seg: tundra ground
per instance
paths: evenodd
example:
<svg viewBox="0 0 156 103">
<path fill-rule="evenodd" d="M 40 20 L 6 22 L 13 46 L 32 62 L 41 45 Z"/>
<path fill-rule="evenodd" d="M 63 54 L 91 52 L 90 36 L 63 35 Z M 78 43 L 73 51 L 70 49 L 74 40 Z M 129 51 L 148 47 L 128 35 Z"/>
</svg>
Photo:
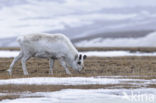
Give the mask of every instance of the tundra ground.
<svg viewBox="0 0 156 103">
<path fill-rule="evenodd" d="M 57 77 L 78 76 L 105 76 L 118 75 L 127 76 L 136 75 L 145 76 L 143 75 L 150 76 L 155 76 L 156 74 L 156 57 L 88 57 L 85 61 L 85 69 L 80 72 L 80 73 L 69 68 L 72 73 L 72 75 L 66 75 L 65 71 L 62 66 L 61 66 L 57 60 L 55 61 L 53 70 L 54 74 L 53 75 L 49 75 L 49 64 L 48 59 L 39 59 L 33 58 L 29 60 L 28 59 L 27 66 L 29 74 L 29 77 L 44 76 L 53 76 Z M 10 77 L 6 71 L 11 63 L 13 59 L 14 58 L 0 58 L 0 77 L 1 79 L 8 78 Z M 23 74 L 22 68 L 20 60 L 19 62 L 17 62 L 13 69 L 13 75 L 11 78 L 23 77 L 24 77 Z"/>
<path fill-rule="evenodd" d="M 22 67 L 20 61 L 15 65 L 13 71 L 13 75 L 11 76 L 10 77 L 6 71 L 11 63 L 13 59 L 14 58 L 0 58 L 0 79 L 20 78 L 35 77 L 80 77 L 101 76 L 131 76 L 131 78 L 151 79 L 155 79 L 156 77 L 156 57 L 88 57 L 85 62 L 85 69 L 79 73 L 75 71 L 70 68 L 70 70 L 72 73 L 72 75 L 67 75 L 62 67 L 57 60 L 55 61 L 53 70 L 54 74 L 53 75 L 49 75 L 49 64 L 48 59 L 40 59 L 32 58 L 27 62 L 27 66 L 29 74 L 29 76 L 24 76 L 23 74 Z M 77 86 L 49 85 L 0 85 L 0 92 L 2 93 L 6 92 L 13 93 L 30 91 L 31 92 L 40 92 L 53 91 L 57 91 L 63 89 L 71 88 L 75 89 L 87 89 L 108 88 L 114 88 L 112 87 L 119 88 L 135 88 L 137 87 L 133 87 L 129 84 L 125 84 L 119 85 L 121 84 L 117 84 L 115 85 L 81 85 Z M 146 52 L 152 52 L 156 50 L 156 48 L 97 48 L 87 48 L 89 49 L 84 48 L 80 48 L 78 49 L 82 51 L 91 50 L 129 50 L 133 52 L 139 51 Z M 4 96 L 0 96 L 0 100 L 5 99 L 9 99 L 18 98 L 18 95 L 6 95 Z M 8 49 L 10 48 L 4 48 L 7 50 L 20 50 L 17 48 L 13 49 L 15 48 Z M 147 86 L 151 88 L 156 88 L 155 84 L 151 85 Z"/>
</svg>

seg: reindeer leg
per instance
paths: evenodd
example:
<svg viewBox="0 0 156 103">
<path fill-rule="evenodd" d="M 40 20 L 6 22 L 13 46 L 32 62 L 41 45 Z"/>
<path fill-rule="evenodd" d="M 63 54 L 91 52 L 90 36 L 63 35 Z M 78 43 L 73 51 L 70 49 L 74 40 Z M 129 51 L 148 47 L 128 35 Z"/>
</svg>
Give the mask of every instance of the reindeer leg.
<svg viewBox="0 0 156 103">
<path fill-rule="evenodd" d="M 67 67 L 67 66 L 63 58 L 60 58 L 59 60 L 61 64 L 64 68 L 66 72 L 66 74 L 71 74 L 71 73 Z"/>
<path fill-rule="evenodd" d="M 26 56 L 25 54 L 21 61 L 22 65 L 22 67 L 24 75 L 28 75 L 27 69 L 26 66 L 26 62 L 29 58 L 30 60 L 31 55 L 30 54 L 26 54 Z"/>
<path fill-rule="evenodd" d="M 13 67 L 18 60 L 22 58 L 23 54 L 22 50 L 17 57 L 15 57 L 11 64 L 9 69 L 7 70 L 9 74 L 9 75 L 13 75 L 12 74 Z"/>
<path fill-rule="evenodd" d="M 54 60 L 51 58 L 49 58 L 49 64 L 50 68 L 49 73 L 51 75 L 53 75 L 53 68 Z"/>
</svg>

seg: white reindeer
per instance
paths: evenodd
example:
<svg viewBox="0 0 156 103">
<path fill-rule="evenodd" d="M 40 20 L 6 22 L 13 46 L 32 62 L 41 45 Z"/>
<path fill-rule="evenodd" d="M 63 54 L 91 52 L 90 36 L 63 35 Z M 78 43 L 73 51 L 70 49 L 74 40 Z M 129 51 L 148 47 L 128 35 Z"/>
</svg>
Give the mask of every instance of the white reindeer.
<svg viewBox="0 0 156 103">
<path fill-rule="evenodd" d="M 69 66 L 73 69 L 77 71 L 81 71 L 84 67 L 84 65 L 83 61 L 86 57 L 86 55 L 78 54 L 78 52 L 71 42 L 65 35 L 61 34 L 50 34 L 40 33 L 38 34 L 24 35 L 17 38 L 18 43 L 19 41 L 21 51 L 17 57 L 15 57 L 11 64 L 9 69 L 7 70 L 10 76 L 11 74 L 12 76 L 12 70 L 14 65 L 17 61 L 21 59 L 22 67 L 24 75 L 28 75 L 27 69 L 26 66 L 26 61 L 32 57 L 47 58 L 49 59 L 49 63 L 50 67 L 49 74 L 53 74 L 53 68 L 54 60 L 57 59 L 58 59 L 61 64 L 64 68 L 67 74 L 71 74 L 67 66 Z"/>
</svg>

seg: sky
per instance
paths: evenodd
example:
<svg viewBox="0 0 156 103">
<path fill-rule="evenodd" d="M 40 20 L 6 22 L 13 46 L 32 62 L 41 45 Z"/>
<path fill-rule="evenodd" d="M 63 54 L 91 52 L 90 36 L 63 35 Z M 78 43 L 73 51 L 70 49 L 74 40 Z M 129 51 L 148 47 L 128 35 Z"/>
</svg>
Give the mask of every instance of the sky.
<svg viewBox="0 0 156 103">
<path fill-rule="evenodd" d="M 136 14 L 129 14 L 123 15 L 119 13 L 118 15 L 114 14 L 119 18 L 115 19 L 113 18 L 116 17 L 112 14 L 109 15 L 103 11 L 104 9 L 117 8 L 125 8 L 144 7 L 156 7 L 156 0 L 0 0 L 0 38 L 11 37 L 17 36 L 21 34 L 37 32 L 49 32 L 53 31 L 57 32 L 62 30 L 63 31 L 68 31 L 67 34 L 70 32 L 76 34 L 74 35 L 81 34 L 85 34 L 86 32 L 90 33 L 91 30 L 95 30 L 100 27 L 97 26 L 100 25 L 103 27 L 106 25 L 101 24 L 104 20 L 108 20 L 109 22 L 110 23 L 118 20 L 120 21 L 123 17 L 123 21 L 126 17 L 125 16 L 129 15 L 131 16 L 126 18 L 132 18 L 136 16 Z M 145 10 L 144 14 L 148 13 Z M 88 26 L 90 28 L 85 28 Z M 96 22 L 101 22 L 99 23 Z M 81 32 L 78 31 L 83 31 Z"/>
</svg>

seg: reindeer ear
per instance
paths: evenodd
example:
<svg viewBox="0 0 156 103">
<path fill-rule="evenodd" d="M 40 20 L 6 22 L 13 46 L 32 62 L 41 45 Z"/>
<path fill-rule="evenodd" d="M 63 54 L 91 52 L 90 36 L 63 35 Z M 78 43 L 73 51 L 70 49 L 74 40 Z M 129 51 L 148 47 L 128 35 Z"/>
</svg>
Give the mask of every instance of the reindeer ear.
<svg viewBox="0 0 156 103">
<path fill-rule="evenodd" d="M 85 55 L 84 54 L 83 59 L 86 59 L 88 57 Z"/>
<path fill-rule="evenodd" d="M 80 53 L 79 58 L 80 61 L 82 57 L 82 56 Z"/>
</svg>

